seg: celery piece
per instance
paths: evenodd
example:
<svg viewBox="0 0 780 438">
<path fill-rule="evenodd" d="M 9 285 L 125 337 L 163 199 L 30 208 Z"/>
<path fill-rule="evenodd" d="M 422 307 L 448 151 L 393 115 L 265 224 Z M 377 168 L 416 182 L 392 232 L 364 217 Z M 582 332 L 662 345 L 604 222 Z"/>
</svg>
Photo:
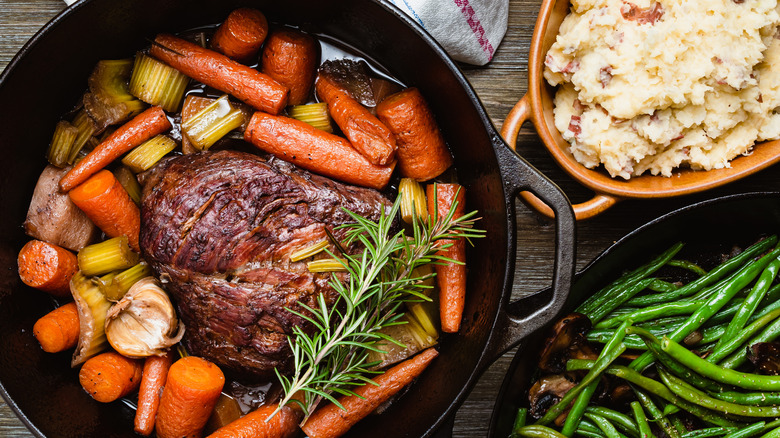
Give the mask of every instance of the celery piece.
<svg viewBox="0 0 780 438">
<path fill-rule="evenodd" d="M 86 276 L 82 272 L 78 272 L 71 278 L 71 291 L 78 310 L 80 331 L 79 338 L 73 357 L 71 366 L 74 367 L 84 362 L 91 357 L 108 348 L 109 345 L 104 330 L 106 316 L 112 304 L 102 294 L 95 280 Z"/>
<path fill-rule="evenodd" d="M 100 289 L 109 301 L 119 301 L 135 283 L 142 279 L 154 275 L 151 269 L 144 261 L 124 271 L 118 273 L 114 272 L 107 274 L 100 278 Z"/>
<path fill-rule="evenodd" d="M 78 134 L 70 151 L 70 155 L 68 157 L 68 163 L 73 164 L 84 146 L 97 130 L 94 122 L 86 111 L 82 110 L 73 118 L 72 125 L 78 129 Z"/>
<path fill-rule="evenodd" d="M 143 143 L 132 150 L 122 159 L 122 163 L 134 172 L 138 173 L 149 169 L 167 154 L 174 150 L 178 144 L 174 140 L 167 136 L 163 135 L 157 135 L 157 136 Z"/>
<path fill-rule="evenodd" d="M 410 178 L 402 178 L 399 184 L 399 195 L 401 198 L 401 204 L 400 208 L 403 221 L 407 223 L 411 224 L 415 217 L 427 223 L 427 204 L 425 191 L 418 182 Z"/>
<path fill-rule="evenodd" d="M 138 205 L 140 205 L 141 199 L 141 188 L 136 176 L 125 166 L 119 166 L 113 173 L 116 178 L 123 187 L 134 202 Z"/>
<path fill-rule="evenodd" d="M 133 63 L 132 59 L 122 59 L 118 60 L 105 60 L 99 61 L 90 76 L 88 82 L 90 91 L 84 95 L 82 101 L 86 111 L 95 123 L 99 132 L 111 125 L 122 123 L 143 111 L 146 105 L 131 94 L 128 88 L 128 83 Z"/>
<path fill-rule="evenodd" d="M 55 127 L 54 133 L 47 154 L 48 161 L 53 165 L 59 167 L 63 167 L 67 166 L 71 149 L 80 130 L 66 121 L 59 121 Z"/>
<path fill-rule="evenodd" d="M 438 337 L 438 331 L 434 322 L 435 316 L 438 310 L 437 306 L 429 302 L 408 302 L 407 305 L 409 312 L 408 316 L 412 319 L 416 320 L 424 331 L 430 336 L 436 338 Z"/>
<path fill-rule="evenodd" d="M 330 116 L 329 115 L 327 103 L 321 102 L 322 103 L 317 103 L 301 105 L 297 105 L 290 107 L 289 112 L 290 117 L 291 117 L 304 122 L 316 128 L 329 133 L 333 132 Z"/>
<path fill-rule="evenodd" d="M 386 336 L 390 337 L 392 341 L 384 339 L 378 341 L 375 345 L 376 349 L 368 352 L 370 362 L 377 363 L 374 369 L 379 369 L 401 361 L 419 352 L 436 344 L 438 337 L 431 336 L 412 318 L 407 314 L 399 318 L 399 324 L 389 326 L 382 329 L 381 333 Z"/>
<path fill-rule="evenodd" d="M 346 269 L 343 263 L 345 263 L 335 259 L 321 259 L 313 261 L 307 263 L 307 267 L 310 272 L 316 273 L 329 272 L 346 271 Z"/>
<path fill-rule="evenodd" d="M 129 248 L 127 236 L 123 235 L 95 244 L 84 247 L 77 254 L 79 267 L 83 274 L 89 276 L 103 275 L 112 271 L 126 269 L 138 263 L 140 257 Z"/>
<path fill-rule="evenodd" d="M 189 82 L 189 78 L 177 70 L 151 57 L 139 52 L 136 56 L 130 82 L 130 93 L 147 103 L 160 106 L 165 110 L 171 112 L 178 110 Z"/>
<path fill-rule="evenodd" d="M 326 239 L 321 241 L 298 250 L 292 253 L 290 257 L 290 261 L 295 262 L 311 257 L 321 252 L 327 248 L 329 244 L 328 240 Z"/>
<path fill-rule="evenodd" d="M 206 150 L 229 132 L 241 126 L 244 121 L 244 115 L 240 110 L 232 106 L 228 99 L 228 95 L 224 95 L 206 107 L 191 118 L 181 124 L 182 130 L 192 145 L 201 150 Z"/>
</svg>

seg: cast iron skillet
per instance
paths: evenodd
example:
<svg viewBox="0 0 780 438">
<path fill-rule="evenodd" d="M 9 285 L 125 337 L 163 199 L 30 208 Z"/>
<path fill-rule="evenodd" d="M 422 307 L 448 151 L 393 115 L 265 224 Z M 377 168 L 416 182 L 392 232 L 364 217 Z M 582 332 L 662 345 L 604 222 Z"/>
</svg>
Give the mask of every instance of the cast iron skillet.
<svg viewBox="0 0 780 438">
<path fill-rule="evenodd" d="M 625 236 L 606 250 L 577 275 L 577 279 L 560 313 L 553 321 L 571 311 L 586 298 L 616 278 L 623 272 L 637 267 L 678 241 L 687 243 L 679 255 L 721 254 L 736 243 L 743 248 L 763 235 L 777 233 L 780 228 L 780 192 L 761 192 L 726 196 L 694 204 L 659 217 Z M 526 398 L 532 375 L 536 368 L 541 344 L 551 322 L 522 341 L 518 352 L 508 370 L 493 410 L 489 432 L 490 437 L 507 437 L 510 433 L 516 412 Z"/>
<path fill-rule="evenodd" d="M 2 212 L 0 218 L 0 257 L 5 267 L 0 275 L 0 392 L 35 435 L 51 437 L 97 436 L 106 437 L 132 437 L 132 410 L 119 403 L 103 405 L 91 400 L 78 384 L 77 372 L 69 368 L 70 353 L 51 355 L 41 352 L 30 331 L 35 321 L 54 306 L 42 293 L 22 286 L 14 263 L 17 252 L 27 239 L 21 228 L 34 184 L 45 163 L 44 155 L 54 124 L 83 93 L 88 75 L 98 60 L 131 56 L 159 32 L 174 32 L 221 21 L 233 8 L 249 5 L 261 9 L 272 21 L 300 25 L 306 30 L 328 34 L 364 53 L 403 82 L 417 86 L 427 98 L 454 153 L 460 183 L 466 186 L 468 209 L 478 209 L 483 219 L 478 224 L 488 232 L 469 253 L 469 294 L 460 336 L 443 336 L 440 347 L 441 355 L 409 391 L 383 414 L 360 422 L 350 436 L 430 436 L 457 408 L 484 369 L 503 352 L 557 313 L 567 294 L 573 273 L 575 235 L 573 215 L 565 194 L 506 146 L 495 130 L 471 87 L 447 55 L 420 27 L 390 5 L 381 1 L 347 0 L 254 1 L 138 0 L 130 1 L 81 1 L 51 21 L 19 52 L 0 79 L 0 143 L 4 156 L 0 163 Z M 531 312 L 511 314 L 506 310 L 514 273 L 515 225 L 515 196 L 521 189 L 533 191 L 555 209 L 557 235 L 553 292 L 531 305 L 523 305 Z"/>
</svg>

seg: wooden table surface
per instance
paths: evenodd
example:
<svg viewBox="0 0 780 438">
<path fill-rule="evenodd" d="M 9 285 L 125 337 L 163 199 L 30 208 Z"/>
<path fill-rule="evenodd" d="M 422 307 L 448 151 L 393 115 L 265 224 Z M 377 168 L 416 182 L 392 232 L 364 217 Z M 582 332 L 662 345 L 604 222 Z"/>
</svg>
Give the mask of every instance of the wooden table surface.
<svg viewBox="0 0 780 438">
<path fill-rule="evenodd" d="M 486 67 L 463 66 L 464 71 L 482 101 L 495 125 L 499 130 L 506 115 L 526 90 L 528 50 L 540 0 L 509 0 L 509 24 L 506 36 L 497 51 L 495 59 Z M 581 268 L 616 240 L 640 225 L 662 214 L 693 202 L 725 194 L 753 191 L 778 190 L 780 178 L 780 167 L 776 166 L 755 176 L 705 194 L 662 200 L 624 201 L 597 218 L 578 224 L 577 267 Z M 543 288 L 550 282 L 553 251 L 554 224 L 541 218 L 518 202 L 517 220 L 518 226 L 517 273 L 513 296 L 518 297 Z M 65 7 L 60 0 L 0 0 L 0 71 L 4 68 L 13 56 L 38 29 Z M 500 358 L 485 373 L 457 414 L 455 424 L 454 437 L 477 437 L 486 435 L 491 411 L 505 371 L 514 355 L 513 350 Z M 518 150 L 523 156 L 562 187 L 574 202 L 581 202 L 593 195 L 578 185 L 556 167 L 533 130 L 526 126 L 519 135 Z M 32 436 L 5 403 L 0 398 L 0 437 L 28 437 Z"/>
</svg>

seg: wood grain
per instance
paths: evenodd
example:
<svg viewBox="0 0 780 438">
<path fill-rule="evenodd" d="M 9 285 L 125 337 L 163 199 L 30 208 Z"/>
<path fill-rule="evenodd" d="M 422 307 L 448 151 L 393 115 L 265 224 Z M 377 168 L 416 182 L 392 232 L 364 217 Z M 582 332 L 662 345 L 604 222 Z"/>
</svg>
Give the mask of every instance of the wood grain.
<svg viewBox="0 0 780 438">
<path fill-rule="evenodd" d="M 527 55 L 540 0 L 509 0 L 510 9 L 508 33 L 497 51 L 495 59 L 486 67 L 461 66 L 477 93 L 494 123 L 499 129 L 505 116 L 525 91 L 527 80 Z M 753 191 L 780 189 L 780 168 L 775 167 L 742 181 L 704 194 L 668 200 L 625 201 L 595 219 L 578 224 L 578 249 L 577 260 L 579 269 L 615 241 L 638 226 L 660 215 L 693 202 L 725 194 Z M 518 231 L 517 276 L 512 295 L 517 298 L 543 288 L 549 284 L 552 270 L 550 261 L 554 253 L 554 225 L 531 212 L 518 202 L 517 215 Z M 14 55 L 35 32 L 65 6 L 58 0 L 0 0 L 0 69 L 4 68 Z M 509 352 L 487 370 L 457 414 L 454 432 L 455 437 L 477 437 L 486 435 L 493 403 L 513 354 Z M 522 156 L 560 185 L 573 201 L 579 202 L 593 195 L 573 181 L 556 166 L 531 128 L 527 127 L 521 131 L 518 142 L 518 150 Z M 32 437 L 6 404 L 0 401 L 0 437 Z"/>
</svg>

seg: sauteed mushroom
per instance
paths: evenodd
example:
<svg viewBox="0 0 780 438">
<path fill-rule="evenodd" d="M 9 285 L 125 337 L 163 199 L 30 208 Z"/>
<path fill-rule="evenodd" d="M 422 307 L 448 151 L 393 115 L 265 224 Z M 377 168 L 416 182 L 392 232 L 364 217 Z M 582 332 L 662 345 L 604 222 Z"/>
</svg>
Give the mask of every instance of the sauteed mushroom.
<svg viewBox="0 0 780 438">
<path fill-rule="evenodd" d="M 562 373 L 565 369 L 565 363 L 568 358 L 573 357 L 595 359 L 597 355 L 588 346 L 585 334 L 592 326 L 590 319 L 584 315 L 577 313 L 572 313 L 558 321 L 552 328 L 552 332 L 546 340 L 540 356 L 539 367 L 542 371 L 552 373 Z"/>
</svg>

